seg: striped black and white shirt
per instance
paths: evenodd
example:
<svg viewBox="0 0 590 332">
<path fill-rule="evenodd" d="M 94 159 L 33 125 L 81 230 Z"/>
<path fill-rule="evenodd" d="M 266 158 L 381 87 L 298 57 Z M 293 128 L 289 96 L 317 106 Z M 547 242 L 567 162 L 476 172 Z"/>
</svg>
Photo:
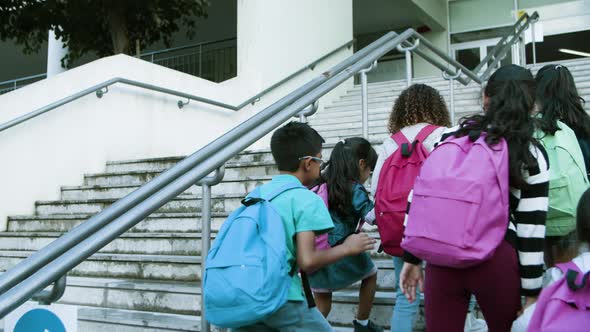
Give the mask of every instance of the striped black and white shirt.
<svg viewBox="0 0 590 332">
<path fill-rule="evenodd" d="M 521 294 L 525 296 L 537 296 L 541 291 L 543 279 L 545 228 L 548 205 L 549 177 L 548 155 L 542 146 L 531 146 L 530 151 L 537 161 L 537 166 L 523 171 L 523 177 L 528 186 L 522 190 L 511 187 L 509 196 L 510 218 L 505 238 L 518 252 L 521 286 Z M 408 252 L 404 252 L 404 261 L 415 264 L 419 264 L 420 260 Z M 448 130 L 441 138 L 441 143 L 456 130 L 456 127 Z M 408 210 L 411 202 L 412 195 L 410 193 Z"/>
</svg>

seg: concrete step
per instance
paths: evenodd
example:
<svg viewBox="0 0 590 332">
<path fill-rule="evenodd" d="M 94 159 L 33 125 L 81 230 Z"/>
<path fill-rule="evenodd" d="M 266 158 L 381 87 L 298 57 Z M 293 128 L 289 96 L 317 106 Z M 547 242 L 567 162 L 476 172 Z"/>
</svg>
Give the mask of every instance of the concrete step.
<svg viewBox="0 0 590 332">
<path fill-rule="evenodd" d="M 118 172 L 141 171 L 161 171 L 169 168 L 182 160 L 186 156 L 170 156 L 172 157 L 154 158 L 129 160 L 111 161 L 107 162 L 106 168 L 106 172 Z M 273 162 L 272 156 L 269 149 L 262 149 L 260 150 L 244 151 L 228 161 L 225 167 L 231 167 L 234 165 L 241 165 L 250 163 Z"/>
<path fill-rule="evenodd" d="M 329 115 L 333 116 L 337 114 L 340 116 L 347 114 L 342 112 L 353 111 L 359 111 L 362 109 L 361 104 L 359 99 L 358 103 L 347 105 L 341 106 L 327 107 L 321 112 L 317 114 L 318 118 L 324 115 Z M 373 109 L 375 109 L 391 111 L 393 104 L 394 100 L 390 100 L 385 102 L 369 102 L 369 113 Z M 480 104 L 480 99 L 473 98 L 468 100 L 459 100 L 454 103 L 456 108 L 466 105 L 476 105 Z"/>
<path fill-rule="evenodd" d="M 138 189 L 144 178 L 146 173 L 121 173 L 118 175 L 113 175 L 106 173 L 102 177 L 98 176 L 94 177 L 95 180 L 101 178 L 97 182 L 103 183 L 99 185 L 61 187 L 61 200 L 80 200 L 103 199 L 119 199 Z M 265 176 L 255 176 L 240 178 L 231 178 L 225 177 L 222 182 L 212 187 L 212 195 L 228 193 L 245 195 L 256 187 L 270 181 L 272 177 L 270 174 Z M 197 195 L 201 193 L 201 187 L 193 186 L 181 195 Z M 132 185 L 124 184 L 129 178 L 133 178 Z M 147 176 L 153 176 L 149 172 Z"/>
<path fill-rule="evenodd" d="M 368 91 L 369 99 L 389 94 L 397 97 L 402 91 L 406 89 L 406 84 L 398 85 L 374 87 L 368 86 Z M 455 96 L 461 96 L 463 95 L 468 96 L 474 94 L 481 94 L 481 86 L 477 85 L 472 85 L 464 86 L 456 82 L 455 87 Z M 448 98 L 450 87 L 448 81 L 445 81 L 440 84 L 426 84 L 438 90 L 443 97 Z M 347 91 L 337 102 L 343 99 L 356 97 L 360 99 L 362 89 L 360 87 Z"/>
<path fill-rule="evenodd" d="M 44 215 L 93 214 L 97 213 L 109 206 L 113 204 L 116 200 L 112 199 L 94 199 L 90 200 L 71 200 L 49 201 L 39 201 L 35 203 L 35 213 L 39 215 Z M 163 213 L 178 212 L 201 212 L 201 204 L 200 195 L 181 195 L 168 202 L 155 212 Z M 213 195 L 211 202 L 213 212 L 231 212 L 239 207 L 244 196 L 243 194 L 227 194 L 223 195 Z"/>
<path fill-rule="evenodd" d="M 201 254 L 201 233 L 134 233 L 128 232 L 108 244 L 99 251 L 100 253 L 123 254 L 158 255 L 175 255 L 184 256 Z M 64 234 L 57 232 L 21 232 L 0 232 L 0 251 L 38 251 Z"/>
<path fill-rule="evenodd" d="M 105 173 L 121 173 L 138 171 L 141 172 L 161 172 L 173 166 L 183 159 L 185 156 L 172 156 L 174 157 L 137 159 L 133 160 L 111 161 L 107 162 Z M 249 164 L 255 166 L 259 163 L 268 164 L 274 164 L 274 160 L 271 153 L 270 148 L 243 152 L 226 163 L 226 171 L 225 178 L 229 177 L 228 169 L 235 167 L 245 167 Z M 324 153 L 329 153 L 335 144 L 324 144 L 323 149 Z"/>
<path fill-rule="evenodd" d="M 170 314 L 140 311 L 94 307 L 80 307 L 78 311 L 78 331 L 89 332 L 102 332 L 106 331 L 113 332 L 182 332 L 191 332 L 200 331 L 200 317 L 193 315 Z M 216 329 L 215 332 L 220 331 Z"/>
<path fill-rule="evenodd" d="M 199 256 L 157 255 L 119 254 L 98 253 L 93 255 L 73 269 L 68 275 L 75 276 L 106 278 L 120 278 L 154 280 L 185 281 L 196 281 L 200 280 Z M 5 271 L 30 255 L 32 251 L 0 251 L 0 271 Z"/>
<path fill-rule="evenodd" d="M 196 282 L 201 280 L 200 264 L 201 260 L 200 256 L 172 255 L 127 254 L 103 253 L 96 253 L 73 269 L 68 275 L 82 277 L 130 279 L 138 279 L 148 281 L 183 281 Z M 395 281 L 393 262 L 383 254 L 375 254 L 374 263 L 379 268 L 378 275 L 378 290 L 393 290 Z M 0 271 L 6 271 L 33 253 L 32 251 L 18 251 L 0 250 Z M 351 286 L 355 289 L 359 284 Z"/>
<path fill-rule="evenodd" d="M 92 217 L 92 214 L 69 214 L 67 215 L 43 215 L 21 216 L 12 216 L 8 218 L 8 232 L 66 232 Z M 188 213 L 154 213 L 130 229 L 128 233 L 162 233 L 201 232 L 201 214 L 190 212 Z M 228 212 L 214 212 L 212 215 L 212 229 L 218 230 L 223 222 L 228 216 Z"/>
<path fill-rule="evenodd" d="M 140 310 L 146 313 L 155 312 L 165 314 L 200 316 L 200 303 L 201 293 L 200 284 L 196 282 L 160 282 L 156 283 L 136 280 L 69 277 L 65 295 L 58 303 L 75 305 L 86 307 L 99 307 L 122 310 Z M 350 327 L 358 302 L 358 289 L 348 289 L 333 293 L 333 308 L 328 318 L 332 325 L 344 328 Z M 378 291 L 375 296 L 371 319 L 378 324 L 388 327 L 393 306 L 395 302 L 395 291 Z M 424 330 L 422 309 L 417 320 L 417 331 Z"/>
<path fill-rule="evenodd" d="M 105 173 L 89 174 L 84 175 L 84 186 L 102 186 L 125 185 L 137 185 L 145 183 L 153 179 L 167 168 L 159 168 L 151 167 L 151 170 L 121 171 Z M 239 164 L 233 164 L 226 167 L 224 178 L 236 180 L 251 177 L 258 178 L 277 174 L 278 172 L 275 166 L 274 162 L 266 161 L 262 162 Z"/>
<path fill-rule="evenodd" d="M 390 101 L 392 104 L 399 96 L 402 91 L 393 91 L 371 92 L 369 94 L 369 102 L 384 101 Z M 479 89 L 472 91 L 464 91 L 456 89 L 454 96 L 456 101 L 461 100 L 477 98 L 481 95 L 481 90 Z M 361 99 L 361 94 L 355 94 L 351 93 L 341 97 L 339 100 L 330 105 L 331 106 L 346 105 L 347 103 L 356 102 L 360 103 Z M 449 99 L 449 94 L 448 90 L 439 90 L 441 95 L 448 103 Z"/>
</svg>

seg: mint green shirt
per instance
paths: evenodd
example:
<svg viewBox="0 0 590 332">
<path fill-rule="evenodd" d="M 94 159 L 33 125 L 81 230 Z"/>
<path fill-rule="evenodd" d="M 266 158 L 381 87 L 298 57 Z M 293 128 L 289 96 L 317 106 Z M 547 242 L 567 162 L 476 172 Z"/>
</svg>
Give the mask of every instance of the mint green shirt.
<svg viewBox="0 0 590 332">
<path fill-rule="evenodd" d="M 313 231 L 319 234 L 329 231 L 333 228 L 333 223 L 329 213 L 324 203 L 320 197 L 311 191 L 299 189 L 295 189 L 284 192 L 271 201 L 271 203 L 282 218 L 286 234 L 285 234 L 288 251 L 288 259 L 290 264 L 296 264 L 296 250 L 295 237 L 296 233 L 308 231 Z M 269 194 L 283 186 L 289 183 L 302 184 L 295 176 L 282 174 L 273 177 L 271 182 L 265 184 L 260 187 L 261 193 L 263 195 Z M 295 301 L 303 301 L 304 299 L 302 284 L 299 275 L 295 273 L 288 294 L 288 300 Z"/>
</svg>

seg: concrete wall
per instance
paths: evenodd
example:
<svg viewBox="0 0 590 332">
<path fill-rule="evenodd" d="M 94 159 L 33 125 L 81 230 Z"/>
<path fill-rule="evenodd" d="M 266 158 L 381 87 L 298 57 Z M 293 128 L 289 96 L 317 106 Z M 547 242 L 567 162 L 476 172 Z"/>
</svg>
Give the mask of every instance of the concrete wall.
<svg viewBox="0 0 590 332">
<path fill-rule="evenodd" d="M 447 0 L 411 0 L 418 9 L 418 17 L 427 25 L 434 31 L 441 31 L 447 29 Z"/>
<path fill-rule="evenodd" d="M 414 59 L 414 77 L 421 77 L 436 76 L 440 77 L 441 73 L 440 69 L 433 66 L 425 60 L 417 55 L 413 55 Z M 442 50 L 448 54 L 448 35 L 447 31 L 433 31 L 422 34 L 438 48 Z M 436 55 L 435 58 L 439 58 Z M 423 48 L 421 49 L 427 50 Z"/>
<path fill-rule="evenodd" d="M 512 24 L 514 23 L 514 0 L 496 0 L 492 1 L 486 0 L 458 0 L 449 2 L 451 33 L 456 33 L 468 31 L 478 30 Z"/>
<path fill-rule="evenodd" d="M 422 34 L 437 47 L 447 53 L 448 53 L 448 37 L 447 6 L 447 0 L 412 0 L 414 4 L 418 7 L 418 11 L 422 21 L 432 29 L 430 31 Z M 440 75 L 440 70 L 415 54 L 414 59 L 414 77 L 421 77 L 436 76 Z M 431 51 L 426 53 L 428 53 L 432 55 Z"/>
<path fill-rule="evenodd" d="M 32 214 L 35 200 L 58 200 L 60 186 L 81 185 L 84 173 L 101 172 L 108 160 L 115 160 L 180 155 L 191 153 L 307 81 L 315 77 L 350 55 L 353 51 L 343 50 L 285 85 L 262 98 L 260 102 L 237 112 L 210 107 L 194 102 L 179 110 L 176 105 L 177 98 L 121 85 L 111 87 L 103 99 L 97 99 L 93 94 L 63 106 L 49 113 L 0 133 L 0 154 L 3 158 L 0 168 L 0 229 L 5 229 L 7 215 Z M 327 0 L 318 5 L 314 0 L 289 1 L 239 0 L 238 5 L 238 77 L 217 84 L 127 56 L 121 55 L 104 58 L 25 87 L 16 91 L 0 96 L 0 124 L 114 77 L 122 77 L 193 94 L 235 105 L 260 91 L 352 38 L 352 0 Z M 350 85 L 350 81 L 320 100 L 320 106 L 326 105 Z M 268 139 L 262 139 L 253 148 L 268 147 Z"/>
</svg>

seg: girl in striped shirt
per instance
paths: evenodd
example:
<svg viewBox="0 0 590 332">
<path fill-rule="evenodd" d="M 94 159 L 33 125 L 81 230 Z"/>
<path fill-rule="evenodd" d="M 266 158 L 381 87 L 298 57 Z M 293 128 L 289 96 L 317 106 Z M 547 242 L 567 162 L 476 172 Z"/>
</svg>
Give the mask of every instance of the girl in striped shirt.
<svg viewBox="0 0 590 332">
<path fill-rule="evenodd" d="M 505 238 L 491 258 L 476 266 L 462 269 L 457 269 L 427 264 L 425 283 L 425 315 L 427 331 L 462 331 L 470 295 L 475 295 L 485 317 L 490 331 L 509 331 L 512 323 L 522 309 L 521 295 L 525 296 L 525 308 L 534 303 L 541 290 L 542 284 L 546 213 L 548 208 L 549 168 L 546 152 L 534 137 L 535 121 L 530 115 L 534 108 L 535 96 L 535 81 L 530 71 L 519 66 L 512 65 L 499 68 L 490 78 L 484 90 L 484 114 L 471 116 L 463 120 L 461 125 L 452 135 L 463 136 L 474 130 L 485 130 L 489 135 L 507 140 L 509 156 L 510 212 Z M 404 255 L 404 264 L 400 278 L 400 286 L 410 301 L 414 301 L 416 287 L 421 286 L 424 279 L 419 260 L 407 251 Z M 443 135 L 443 140 L 450 135 Z"/>
</svg>

